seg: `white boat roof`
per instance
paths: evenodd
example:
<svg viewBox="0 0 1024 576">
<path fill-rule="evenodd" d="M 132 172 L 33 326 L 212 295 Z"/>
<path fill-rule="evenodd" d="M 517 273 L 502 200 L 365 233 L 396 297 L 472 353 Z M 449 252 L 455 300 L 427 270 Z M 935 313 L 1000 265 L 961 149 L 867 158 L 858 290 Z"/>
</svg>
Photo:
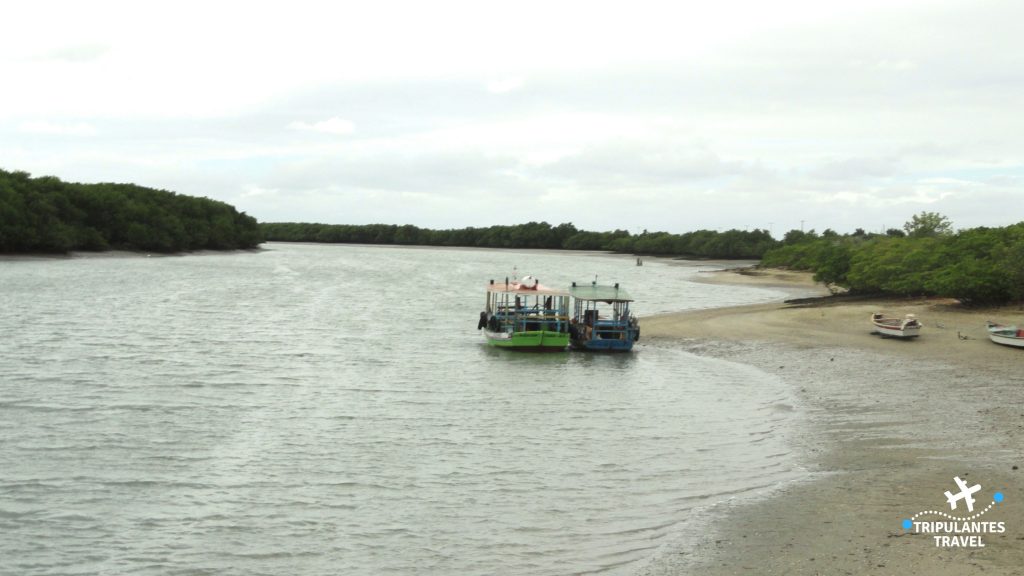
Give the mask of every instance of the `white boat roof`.
<svg viewBox="0 0 1024 576">
<path fill-rule="evenodd" d="M 520 295 L 569 296 L 567 291 L 551 288 L 538 282 L 527 286 L 522 284 L 518 281 L 509 281 L 507 285 L 503 282 L 492 281 L 486 288 L 489 293 L 512 293 Z"/>
<path fill-rule="evenodd" d="M 591 284 L 590 285 L 574 286 L 570 288 L 570 293 L 575 299 L 594 301 L 617 302 L 630 302 L 634 301 L 630 295 L 623 289 L 616 286 L 597 285 Z"/>
</svg>

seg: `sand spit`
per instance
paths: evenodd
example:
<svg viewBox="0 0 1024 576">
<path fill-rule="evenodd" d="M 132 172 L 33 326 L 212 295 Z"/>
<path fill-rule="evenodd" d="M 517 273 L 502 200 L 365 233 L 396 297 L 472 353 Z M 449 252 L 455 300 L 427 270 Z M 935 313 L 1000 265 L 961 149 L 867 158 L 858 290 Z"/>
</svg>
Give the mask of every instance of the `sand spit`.
<svg viewBox="0 0 1024 576">
<path fill-rule="evenodd" d="M 722 504 L 723 519 L 709 527 L 699 545 L 666 546 L 640 575 L 693 574 L 1024 574 L 1024 469 L 1024 351 L 998 346 L 987 340 L 984 320 L 1024 323 L 1024 312 L 1015 308 L 970 309 L 948 300 L 920 299 L 832 300 L 799 305 L 769 304 L 646 317 L 641 324 L 647 345 L 680 347 L 695 353 L 746 363 L 779 377 L 792 386 L 807 424 L 790 442 L 803 457 L 807 480 L 782 487 L 767 499 Z M 932 536 L 903 531 L 901 520 L 928 509 L 963 516 L 963 510 L 951 511 L 943 493 L 957 490 L 953 476 L 982 485 L 977 508 L 989 505 L 996 490 L 1007 498 L 977 520 L 1004 521 L 1005 533 L 983 535 L 984 548 L 938 547 Z M 920 337 L 909 342 L 872 336 L 869 315 L 877 310 L 892 315 L 915 313 L 924 324 Z M 707 275 L 707 281 L 751 283 L 805 289 L 810 275 L 783 271 L 758 274 L 727 272 Z M 921 519 L 944 520 L 936 515 Z"/>
</svg>

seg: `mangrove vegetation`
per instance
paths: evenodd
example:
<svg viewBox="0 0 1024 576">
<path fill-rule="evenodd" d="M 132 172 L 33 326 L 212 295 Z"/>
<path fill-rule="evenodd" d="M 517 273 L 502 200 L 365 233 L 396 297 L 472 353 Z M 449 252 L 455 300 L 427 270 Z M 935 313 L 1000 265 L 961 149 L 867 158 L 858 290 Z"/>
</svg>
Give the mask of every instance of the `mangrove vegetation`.
<svg viewBox="0 0 1024 576">
<path fill-rule="evenodd" d="M 867 233 L 861 229 L 849 234 L 791 230 L 778 242 L 765 230 L 694 231 L 681 234 L 619 230 L 600 232 L 581 230 L 569 222 L 554 226 L 546 222 L 436 230 L 407 225 L 347 225 L 304 223 L 261 223 L 223 202 L 128 184 L 101 183 L 93 184 L 70 183 L 51 176 L 33 178 L 26 172 L 0 170 L 0 253 L 62 253 L 74 250 L 97 251 L 116 249 L 159 252 L 253 248 L 265 240 L 273 241 L 532 249 L 592 250 L 692 258 L 761 259 L 761 266 L 812 271 L 818 281 L 845 288 L 854 293 L 952 297 L 968 303 L 987 304 L 1024 301 L 1024 222 L 999 228 L 980 227 L 956 231 L 947 217 L 927 211 L 914 216 L 900 229 L 890 229 L 882 233 Z"/>
<path fill-rule="evenodd" d="M 600 250 L 630 253 L 701 258 L 740 259 L 758 259 L 777 244 L 766 230 L 741 231 L 733 230 L 722 232 L 703 230 L 681 234 L 662 232 L 632 234 L 625 230 L 598 232 L 579 230 L 571 222 L 553 226 L 544 221 L 517 225 L 443 230 L 432 230 L 409 225 L 400 226 L 380 224 L 366 225 L 344 225 L 297 223 L 261 223 L 260 227 L 268 241 L 278 241 L 444 246 L 461 247 L 558 249 L 575 250 Z"/>
<path fill-rule="evenodd" d="M 264 223 L 259 226 L 269 241 L 289 241 L 503 248 L 534 248 L 580 250 L 598 250 L 679 257 L 731 259 L 761 259 L 761 267 L 780 267 L 813 272 L 817 281 L 848 289 L 851 293 L 909 296 L 938 296 L 956 298 L 966 303 L 990 304 L 1024 300 L 1024 222 L 1002 228 L 977 228 L 954 231 L 951 221 L 939 213 L 925 212 L 913 216 L 901 229 L 891 228 L 882 233 L 867 233 L 861 228 L 849 234 L 794 230 L 787 232 L 781 241 L 774 240 L 766 230 L 716 232 L 707 230 L 676 234 L 661 232 L 633 234 L 625 230 L 598 232 L 580 230 L 571 224 L 553 226 L 543 221 L 518 225 L 444 230 L 431 230 L 408 225 L 342 225 L 295 223 Z"/>
<path fill-rule="evenodd" d="M 955 298 L 965 303 L 992 304 L 1024 300 L 1024 222 L 1005 227 L 993 228 L 983 227 L 954 231 L 948 219 L 936 213 L 923 212 L 907 222 L 903 230 L 891 229 L 884 234 L 868 234 L 859 229 L 853 234 L 841 235 L 829 230 L 822 233 L 791 231 L 779 246 L 767 251 L 761 263 L 763 267 L 783 267 L 814 272 L 816 280 L 845 287 L 856 293 L 873 293 L 912 296 L 938 296 Z"/>
<path fill-rule="evenodd" d="M 70 183 L 51 176 L 33 178 L 26 172 L 0 170 L 0 253 L 62 253 L 74 250 L 95 251 L 118 249 L 169 253 L 205 249 L 217 250 L 253 248 L 263 241 L 257 221 L 223 202 L 128 184 L 101 183 L 97 184 Z"/>
</svg>

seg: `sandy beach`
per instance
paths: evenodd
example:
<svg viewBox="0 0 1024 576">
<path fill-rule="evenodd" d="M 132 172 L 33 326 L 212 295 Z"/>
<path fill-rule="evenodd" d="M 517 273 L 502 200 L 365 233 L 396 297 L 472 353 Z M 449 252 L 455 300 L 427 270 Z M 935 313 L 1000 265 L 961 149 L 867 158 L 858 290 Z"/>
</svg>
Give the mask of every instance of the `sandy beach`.
<svg viewBox="0 0 1024 576">
<path fill-rule="evenodd" d="M 797 304 L 777 303 L 656 316 L 642 319 L 643 341 L 649 346 L 675 346 L 699 354 L 752 365 L 790 385 L 804 424 L 789 441 L 806 471 L 805 478 L 757 499 L 724 502 L 715 507 L 722 520 L 711 523 L 697 546 L 664 546 L 661 554 L 639 573 L 647 575 L 708 574 L 1024 574 L 1024 495 L 1021 491 L 1024 431 L 1024 350 L 997 346 L 987 339 L 985 320 L 1024 324 L 1024 312 L 1015 307 L 975 309 L 942 299 L 836 299 Z M 980 486 L 975 513 L 991 503 L 996 490 L 1006 497 L 977 521 L 1004 522 L 1005 532 L 981 536 L 985 547 L 939 547 L 932 536 L 903 530 L 901 521 L 925 510 L 967 517 L 963 504 L 951 511 L 943 492 L 958 492 L 954 476 Z M 702 275 L 702 281 L 756 284 L 806 293 L 814 284 L 807 273 L 745 270 Z M 905 341 L 871 335 L 870 314 L 877 311 L 891 315 L 916 314 L 924 325 L 919 338 Z M 948 520 L 935 514 L 917 520 Z"/>
</svg>

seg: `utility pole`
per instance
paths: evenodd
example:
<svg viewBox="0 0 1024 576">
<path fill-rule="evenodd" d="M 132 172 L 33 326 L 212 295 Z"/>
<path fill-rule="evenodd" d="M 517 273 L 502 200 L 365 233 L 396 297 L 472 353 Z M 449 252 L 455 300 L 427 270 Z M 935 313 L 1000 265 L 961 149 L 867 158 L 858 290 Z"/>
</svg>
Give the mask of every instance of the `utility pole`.
<svg viewBox="0 0 1024 576">
<path fill-rule="evenodd" d="M 803 234 L 804 230 L 804 226 L 805 220 L 801 220 L 801 231 Z"/>
</svg>

